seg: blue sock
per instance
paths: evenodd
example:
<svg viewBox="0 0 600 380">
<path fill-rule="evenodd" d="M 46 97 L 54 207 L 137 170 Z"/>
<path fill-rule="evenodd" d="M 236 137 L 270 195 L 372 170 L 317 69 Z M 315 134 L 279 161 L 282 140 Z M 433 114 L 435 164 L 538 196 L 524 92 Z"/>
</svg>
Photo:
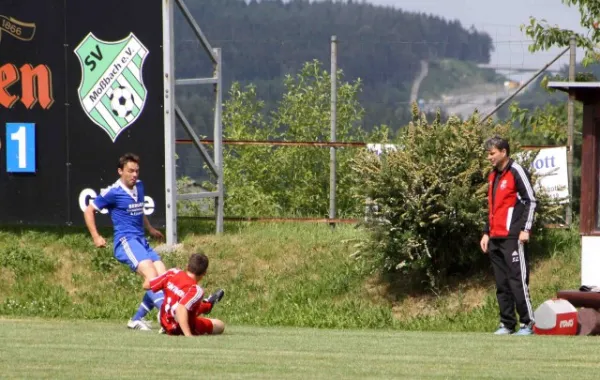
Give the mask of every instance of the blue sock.
<svg viewBox="0 0 600 380">
<path fill-rule="evenodd" d="M 147 291 L 144 295 L 142 302 L 139 307 L 132 319 L 135 320 L 139 320 L 146 316 L 150 310 L 154 307 L 154 303 L 152 298 L 149 294 L 150 291 Z"/>
<path fill-rule="evenodd" d="M 156 293 L 150 290 L 146 291 L 146 295 L 150 298 L 153 303 L 154 307 L 155 307 L 160 310 L 162 306 L 164 298 L 164 294 L 162 290 Z"/>
</svg>

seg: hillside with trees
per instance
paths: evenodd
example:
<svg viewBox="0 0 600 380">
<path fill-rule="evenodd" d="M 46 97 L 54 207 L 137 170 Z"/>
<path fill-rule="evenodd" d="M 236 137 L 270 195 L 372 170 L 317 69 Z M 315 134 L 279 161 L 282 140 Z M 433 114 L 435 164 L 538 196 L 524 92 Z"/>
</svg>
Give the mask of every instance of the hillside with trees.
<svg viewBox="0 0 600 380">
<path fill-rule="evenodd" d="M 239 0 L 187 0 L 186 4 L 212 45 L 222 48 L 225 86 L 226 91 L 236 81 L 243 85 L 251 83 L 256 84 L 258 96 L 266 101 L 265 110 L 272 110 L 283 92 L 284 77 L 299 72 L 306 61 L 319 60 L 327 69 L 330 59 L 330 37 L 335 34 L 339 39 L 338 65 L 348 80 L 360 79 L 362 83 L 361 103 L 366 110 L 361 126 L 368 131 L 376 125 L 387 124 L 395 131 L 410 120 L 409 95 L 413 79 L 418 75 L 421 60 L 436 61 L 448 59 L 478 63 L 488 63 L 493 46 L 491 37 L 472 28 L 467 29 L 457 21 L 449 21 L 437 16 L 405 12 L 401 10 L 351 1 L 344 2 L 296 0 L 285 2 L 278 0 L 249 1 Z M 179 78 L 210 76 L 211 66 L 190 28 L 180 14 L 176 11 L 176 69 Z M 196 121 L 203 133 L 203 123 L 210 130 L 211 101 L 202 101 L 197 93 L 210 93 L 194 87 L 178 89 L 179 99 L 188 116 Z"/>
</svg>

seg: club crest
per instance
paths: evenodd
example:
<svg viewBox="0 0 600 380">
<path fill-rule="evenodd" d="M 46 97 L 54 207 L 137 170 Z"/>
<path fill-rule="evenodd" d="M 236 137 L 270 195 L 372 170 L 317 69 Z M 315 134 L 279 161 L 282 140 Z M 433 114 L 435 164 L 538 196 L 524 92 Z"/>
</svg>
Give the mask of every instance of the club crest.
<svg viewBox="0 0 600 380">
<path fill-rule="evenodd" d="M 121 40 L 112 42 L 100 40 L 90 32 L 80 43 L 74 51 L 78 58 L 82 69 L 81 81 L 78 90 L 79 99 L 83 109 L 89 118 L 106 132 L 114 143 L 119 134 L 135 122 L 143 110 L 147 96 L 147 90 L 144 84 L 142 75 L 144 62 L 148 54 L 148 50 L 133 33 Z"/>
</svg>

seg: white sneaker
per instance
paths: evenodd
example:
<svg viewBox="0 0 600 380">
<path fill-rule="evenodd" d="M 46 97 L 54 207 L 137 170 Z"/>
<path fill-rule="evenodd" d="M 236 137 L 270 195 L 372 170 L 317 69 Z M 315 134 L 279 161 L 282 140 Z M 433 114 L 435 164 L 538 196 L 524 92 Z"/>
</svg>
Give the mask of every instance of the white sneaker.
<svg viewBox="0 0 600 380">
<path fill-rule="evenodd" d="M 146 331 L 151 331 L 151 328 L 142 320 L 129 320 L 128 324 L 127 322 L 127 327 L 130 329 Z"/>
</svg>

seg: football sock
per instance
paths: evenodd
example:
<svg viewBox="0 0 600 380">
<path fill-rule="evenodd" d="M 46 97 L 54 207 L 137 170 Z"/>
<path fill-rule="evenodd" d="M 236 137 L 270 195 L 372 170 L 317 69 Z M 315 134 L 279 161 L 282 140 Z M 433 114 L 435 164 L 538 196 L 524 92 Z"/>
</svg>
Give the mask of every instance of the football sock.
<svg viewBox="0 0 600 380">
<path fill-rule="evenodd" d="M 150 290 L 149 289 L 146 293 L 151 299 L 155 307 L 160 310 L 161 307 L 163 302 L 164 296 L 164 294 L 162 290 L 156 293 Z"/>
<path fill-rule="evenodd" d="M 199 314 L 207 314 L 211 312 L 209 311 L 212 311 L 213 304 L 212 304 L 209 302 L 203 300 L 201 302 L 197 312 Z"/>
<path fill-rule="evenodd" d="M 146 316 L 150 310 L 154 307 L 154 303 L 153 300 L 149 294 L 148 295 L 149 291 L 144 294 L 144 295 L 143 299 L 137 311 L 133 317 L 132 320 L 139 320 Z"/>
</svg>

